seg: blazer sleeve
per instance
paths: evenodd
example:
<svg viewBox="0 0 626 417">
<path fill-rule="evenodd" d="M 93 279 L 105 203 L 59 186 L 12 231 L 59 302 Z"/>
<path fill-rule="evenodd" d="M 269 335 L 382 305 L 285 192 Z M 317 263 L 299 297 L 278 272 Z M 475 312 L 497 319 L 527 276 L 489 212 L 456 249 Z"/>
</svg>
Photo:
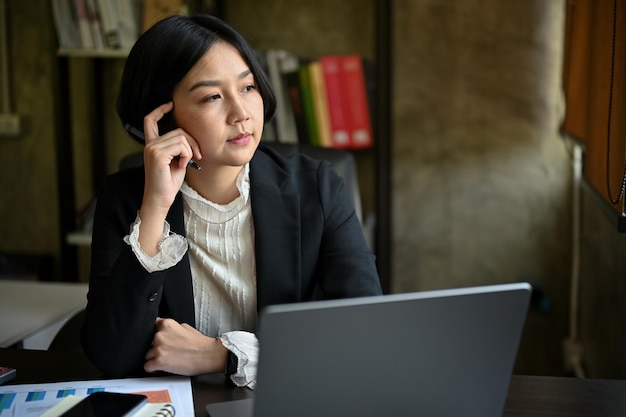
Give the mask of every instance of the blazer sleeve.
<svg viewBox="0 0 626 417">
<path fill-rule="evenodd" d="M 146 353 L 150 347 L 155 330 L 155 320 L 160 311 L 165 277 L 169 271 L 148 273 L 137 260 L 129 245 L 123 241 L 136 217 L 141 201 L 143 189 L 143 174 L 128 175 L 128 173 L 120 173 L 108 178 L 97 200 L 92 241 L 91 266 L 86 317 L 81 336 L 84 351 L 96 367 L 111 376 L 124 376 L 142 373 Z"/>
<path fill-rule="evenodd" d="M 301 153 L 286 157 L 264 148 L 253 159 L 251 169 L 251 193 L 255 232 L 258 306 L 259 312 L 269 305 L 309 301 L 321 298 L 328 299 L 378 295 L 382 292 L 373 254 L 367 244 L 350 196 L 343 181 L 328 161 L 314 160 Z"/>
<path fill-rule="evenodd" d="M 352 203 L 352 199 L 342 179 L 337 175 L 328 162 L 322 162 L 317 172 L 317 180 L 322 214 L 323 218 L 316 274 L 324 298 L 340 298 L 379 295 L 382 291 L 375 263 L 375 257 L 366 242 L 361 224 L 357 216 Z M 315 231 L 306 231 L 314 235 Z"/>
</svg>

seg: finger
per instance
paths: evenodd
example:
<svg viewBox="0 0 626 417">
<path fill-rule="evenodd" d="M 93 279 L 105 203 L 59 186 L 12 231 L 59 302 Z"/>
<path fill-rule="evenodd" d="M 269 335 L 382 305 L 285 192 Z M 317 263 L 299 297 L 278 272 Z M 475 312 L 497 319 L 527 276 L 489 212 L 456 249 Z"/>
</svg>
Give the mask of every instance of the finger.
<svg viewBox="0 0 626 417">
<path fill-rule="evenodd" d="M 160 371 L 165 371 L 165 366 L 161 362 L 161 361 L 155 358 L 151 358 L 145 362 L 144 365 L 144 370 L 149 373 L 152 373 Z"/>
<path fill-rule="evenodd" d="M 193 159 L 198 160 L 202 160 L 202 155 L 199 144 L 195 138 L 191 138 L 194 139 L 190 141 L 190 145 L 192 149 L 193 155 Z"/>
<path fill-rule="evenodd" d="M 182 128 L 178 128 L 173 130 L 162 136 L 163 138 L 167 137 L 171 139 L 181 140 L 178 143 L 178 148 L 172 152 L 176 161 L 178 161 L 179 167 L 185 169 L 191 159 L 198 161 L 202 159 L 202 156 L 198 142 L 194 137 Z M 173 142 L 167 142 L 171 144 Z"/>
<path fill-rule="evenodd" d="M 172 321 L 170 319 L 158 317 L 157 318 L 155 322 L 155 326 L 156 332 L 154 336 L 156 338 L 160 332 L 162 332 L 168 328 L 168 321 Z"/>
<path fill-rule="evenodd" d="M 156 324 L 158 332 L 159 331 L 163 331 L 169 329 L 173 329 L 179 326 L 178 322 L 176 320 L 169 318 L 157 318 Z"/>
<path fill-rule="evenodd" d="M 153 348 L 151 348 L 146 352 L 145 359 L 147 361 L 149 361 L 155 358 L 155 352 Z"/>
<path fill-rule="evenodd" d="M 188 150 L 190 151 L 189 156 L 195 159 L 201 159 L 201 155 L 200 146 L 197 140 L 188 132 L 182 128 L 178 128 L 171 132 L 181 136 L 188 145 Z M 181 153 L 181 157 L 183 156 Z"/>
<path fill-rule="evenodd" d="M 164 115 L 171 111 L 173 108 L 173 102 L 171 101 L 158 107 L 144 117 L 144 134 L 146 143 L 159 137 L 159 133 L 158 122 L 162 119 Z"/>
</svg>

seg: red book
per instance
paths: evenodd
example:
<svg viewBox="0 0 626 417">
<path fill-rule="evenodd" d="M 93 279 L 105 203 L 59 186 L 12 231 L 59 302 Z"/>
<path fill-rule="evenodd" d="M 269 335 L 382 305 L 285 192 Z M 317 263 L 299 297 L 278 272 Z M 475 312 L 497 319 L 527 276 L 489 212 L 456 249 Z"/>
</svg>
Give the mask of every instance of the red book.
<svg viewBox="0 0 626 417">
<path fill-rule="evenodd" d="M 350 131 L 351 131 L 349 110 L 347 102 L 346 91 L 343 85 L 344 81 L 342 76 L 341 63 L 342 58 L 337 55 L 330 55 L 326 56 L 322 56 L 319 60 L 321 66 L 325 84 L 331 133 L 331 139 L 332 147 L 340 149 L 350 148 Z"/>
<path fill-rule="evenodd" d="M 341 56 L 341 64 L 344 88 L 347 99 L 347 106 L 350 119 L 351 130 L 350 133 L 350 148 L 355 149 L 373 147 L 373 138 L 366 80 L 362 56 L 355 54 Z"/>
</svg>

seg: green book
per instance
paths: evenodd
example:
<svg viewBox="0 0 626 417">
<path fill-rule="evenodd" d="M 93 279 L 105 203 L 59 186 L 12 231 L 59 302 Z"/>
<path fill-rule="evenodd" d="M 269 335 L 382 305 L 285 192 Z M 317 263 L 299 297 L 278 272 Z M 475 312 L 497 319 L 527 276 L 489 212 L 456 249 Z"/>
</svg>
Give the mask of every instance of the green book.
<svg viewBox="0 0 626 417">
<path fill-rule="evenodd" d="M 319 146 L 319 136 L 317 130 L 317 125 L 310 81 L 307 63 L 303 63 L 299 68 L 300 83 L 301 89 L 301 97 L 304 115 L 308 132 L 309 141 L 311 145 Z"/>
</svg>

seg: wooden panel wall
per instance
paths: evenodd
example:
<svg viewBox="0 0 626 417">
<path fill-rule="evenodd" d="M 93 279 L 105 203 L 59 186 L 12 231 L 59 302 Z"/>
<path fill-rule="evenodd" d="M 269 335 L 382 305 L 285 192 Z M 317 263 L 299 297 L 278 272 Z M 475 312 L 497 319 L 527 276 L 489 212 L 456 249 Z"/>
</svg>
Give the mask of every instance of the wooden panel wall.
<svg viewBox="0 0 626 417">
<path fill-rule="evenodd" d="M 624 215 L 624 200 L 623 189 L 625 181 L 626 145 L 626 85 L 625 81 L 626 43 L 626 0 L 569 0 L 567 4 L 566 39 L 563 80 L 566 99 L 566 114 L 562 127 L 564 132 L 579 140 L 585 147 L 583 172 L 584 178 L 621 219 Z"/>
</svg>

